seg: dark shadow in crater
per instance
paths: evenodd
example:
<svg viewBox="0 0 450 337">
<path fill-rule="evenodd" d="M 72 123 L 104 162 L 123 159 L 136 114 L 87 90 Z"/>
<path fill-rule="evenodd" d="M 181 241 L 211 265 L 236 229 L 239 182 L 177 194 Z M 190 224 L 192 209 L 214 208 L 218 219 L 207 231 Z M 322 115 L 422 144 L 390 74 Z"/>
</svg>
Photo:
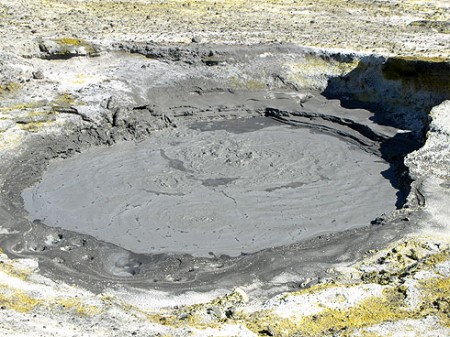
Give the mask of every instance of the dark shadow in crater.
<svg viewBox="0 0 450 337">
<path fill-rule="evenodd" d="M 374 113 L 370 120 L 381 125 L 392 126 L 406 131 L 380 142 L 380 152 L 383 159 L 389 162 L 391 166 L 389 170 L 382 172 L 383 176 L 388 179 L 393 187 L 398 190 L 396 206 L 399 209 L 403 207 L 410 192 L 412 180 L 404 163 L 405 156 L 423 146 L 425 142 L 430 120 L 429 113 L 432 107 L 437 105 L 450 98 L 450 62 L 432 62 L 424 60 L 401 58 L 387 58 L 370 56 L 361 59 L 357 67 L 345 75 L 329 79 L 328 84 L 322 95 L 328 99 L 338 99 L 343 107 L 349 109 L 365 109 Z"/>
<path fill-rule="evenodd" d="M 423 136 L 427 133 L 429 118 L 428 114 L 432 107 L 437 105 L 450 98 L 450 62 L 430 62 L 426 60 L 421 60 L 402 58 L 388 58 L 369 56 L 361 59 L 357 67 L 345 75 L 329 79 L 326 89 L 322 92 L 323 96 L 329 99 L 339 99 L 343 107 L 350 109 L 366 109 L 374 112 L 373 121 L 379 124 L 391 126 L 401 129 L 410 130 Z M 419 120 L 422 124 L 413 124 Z"/>
<path fill-rule="evenodd" d="M 404 159 L 406 155 L 420 148 L 424 143 L 418 140 L 410 133 L 400 133 L 380 144 L 380 151 L 383 159 L 390 163 L 390 169 L 381 173 L 384 177 L 389 180 L 393 187 L 398 190 L 397 195 L 396 208 L 399 209 L 405 205 L 407 197 L 410 193 L 412 180 L 409 174 L 409 170 L 404 163 Z"/>
</svg>

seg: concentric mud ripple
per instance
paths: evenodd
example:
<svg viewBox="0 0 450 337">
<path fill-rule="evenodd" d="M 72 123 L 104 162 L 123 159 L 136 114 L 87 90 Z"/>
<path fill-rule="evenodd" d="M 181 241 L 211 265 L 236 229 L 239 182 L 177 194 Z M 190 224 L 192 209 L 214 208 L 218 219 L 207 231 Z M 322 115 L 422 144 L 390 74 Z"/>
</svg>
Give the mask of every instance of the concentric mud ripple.
<svg viewBox="0 0 450 337">
<path fill-rule="evenodd" d="M 340 137 L 282 124 L 263 117 L 227 121 L 200 122 L 174 129 L 162 130 L 140 143 L 120 143 L 108 148 L 95 148 L 65 160 L 53 161 L 39 183 L 24 191 L 23 196 L 30 220 L 39 219 L 46 224 L 90 235 L 137 253 L 186 253 L 201 257 L 225 255 L 236 256 L 272 247 L 288 245 L 327 232 L 335 232 L 368 225 L 375 218 L 392 210 L 396 201 L 396 191 L 382 174 L 389 169 L 389 164 Z"/>
</svg>

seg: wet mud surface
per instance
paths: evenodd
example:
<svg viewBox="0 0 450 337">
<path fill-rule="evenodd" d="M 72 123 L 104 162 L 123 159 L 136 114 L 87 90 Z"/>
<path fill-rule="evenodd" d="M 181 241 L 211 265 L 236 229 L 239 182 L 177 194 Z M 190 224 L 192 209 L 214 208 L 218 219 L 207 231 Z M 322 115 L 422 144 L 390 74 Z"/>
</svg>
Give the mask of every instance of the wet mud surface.
<svg viewBox="0 0 450 337">
<path fill-rule="evenodd" d="M 365 226 L 384 213 L 390 213 L 395 207 L 396 191 L 384 173 L 389 171 L 389 164 L 376 155 L 339 137 L 317 131 L 313 128 L 290 126 L 266 117 L 250 118 L 196 123 L 172 130 L 163 130 L 139 143 L 120 143 L 107 148 L 91 149 L 85 153 L 51 163 L 39 184 L 22 192 L 29 220 L 38 219 L 47 225 L 87 234 L 137 253 L 184 253 L 199 257 L 227 255 L 234 257 L 264 249 L 296 243 L 316 235 Z"/>
</svg>

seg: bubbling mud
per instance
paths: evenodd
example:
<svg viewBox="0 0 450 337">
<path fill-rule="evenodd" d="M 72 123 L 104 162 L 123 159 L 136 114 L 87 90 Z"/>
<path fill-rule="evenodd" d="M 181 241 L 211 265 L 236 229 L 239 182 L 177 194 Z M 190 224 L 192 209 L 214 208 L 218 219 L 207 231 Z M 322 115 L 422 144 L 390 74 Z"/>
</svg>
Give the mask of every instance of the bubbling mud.
<svg viewBox="0 0 450 337">
<path fill-rule="evenodd" d="M 126 142 L 107 147 L 93 148 L 83 153 L 64 160 L 53 160 L 39 183 L 27 189 L 22 193 L 29 220 L 38 219 L 48 225 L 90 235 L 137 253 L 185 253 L 200 257 L 227 255 L 232 256 L 295 243 L 323 233 L 337 232 L 366 225 L 381 214 L 393 211 L 396 200 L 396 191 L 382 173 L 389 170 L 389 164 L 376 155 L 371 153 L 339 136 L 318 131 L 312 133 L 310 128 L 286 125 L 266 117 L 255 117 L 190 123 L 175 129 L 161 130 L 140 143 Z"/>
</svg>

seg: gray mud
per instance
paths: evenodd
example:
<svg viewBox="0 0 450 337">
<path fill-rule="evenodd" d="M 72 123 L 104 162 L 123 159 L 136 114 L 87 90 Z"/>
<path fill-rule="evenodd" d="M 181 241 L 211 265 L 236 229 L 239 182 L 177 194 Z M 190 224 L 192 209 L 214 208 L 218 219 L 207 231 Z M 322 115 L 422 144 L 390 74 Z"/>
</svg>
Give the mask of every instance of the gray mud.
<svg viewBox="0 0 450 337">
<path fill-rule="evenodd" d="M 277 74 L 286 60 L 304 59 L 306 51 L 291 47 L 221 47 L 217 64 L 206 64 L 199 59 L 213 52 L 206 46 L 200 51 L 173 49 L 182 55 L 176 58 L 163 54 L 151 60 L 116 52 L 81 61 L 102 71 L 104 65 L 114 70 L 115 81 L 89 87 L 82 94 L 96 102 L 95 108 L 84 105 L 57 110 L 62 114 L 69 114 L 75 118 L 61 133 L 34 135 L 25 142 L 19 155 L 4 161 L 0 175 L 2 184 L 0 221 L 10 234 L 1 237 L 1 245 L 11 256 L 38 257 L 43 272 L 94 289 L 127 284 L 173 291 L 204 290 L 233 287 L 259 281 L 264 289 L 299 285 L 306 281 L 315 282 L 336 264 L 354 261 L 368 250 L 382 246 L 413 229 L 420 216 L 416 209 L 423 201 L 403 164 L 403 156 L 421 145 L 427 126 L 427 109 L 443 98 L 427 92 L 416 100 L 410 85 L 405 82 L 407 106 L 394 106 L 404 82 L 384 79 L 381 72 L 384 60 L 375 57 L 345 77 L 331 79 L 320 88 L 329 98 L 343 97 L 349 108 L 343 108 L 339 99 L 326 99 L 317 90 L 301 88 Z M 243 71 L 258 71 L 263 68 L 269 75 L 266 87 L 255 89 L 229 89 L 220 78 Z M 384 99 L 375 109 L 358 103 L 359 97 L 367 97 L 365 90 L 370 90 L 371 97 Z M 352 55 L 334 55 L 337 61 L 351 61 Z M 129 87 L 112 95 L 101 90 L 122 89 L 125 82 Z M 152 51 L 138 45 L 137 54 Z M 410 118 L 404 114 L 412 109 L 415 114 Z M 331 57 L 308 53 L 307 57 Z M 360 88 L 364 80 L 369 87 Z"/>
<path fill-rule="evenodd" d="M 215 121 L 162 131 L 139 143 L 122 143 L 106 148 L 97 148 L 64 160 L 55 161 L 50 164 L 40 183 L 22 193 L 29 220 L 38 219 L 47 225 L 87 234 L 137 253 L 179 253 L 202 257 L 226 255 L 236 256 L 278 246 L 286 246 L 325 233 L 336 232 L 366 225 L 384 213 L 390 213 L 395 207 L 396 191 L 382 173 L 389 170 L 389 164 L 376 155 L 334 136 L 299 127 L 291 127 L 284 124 L 268 126 L 267 116 L 227 121 Z"/>
</svg>

